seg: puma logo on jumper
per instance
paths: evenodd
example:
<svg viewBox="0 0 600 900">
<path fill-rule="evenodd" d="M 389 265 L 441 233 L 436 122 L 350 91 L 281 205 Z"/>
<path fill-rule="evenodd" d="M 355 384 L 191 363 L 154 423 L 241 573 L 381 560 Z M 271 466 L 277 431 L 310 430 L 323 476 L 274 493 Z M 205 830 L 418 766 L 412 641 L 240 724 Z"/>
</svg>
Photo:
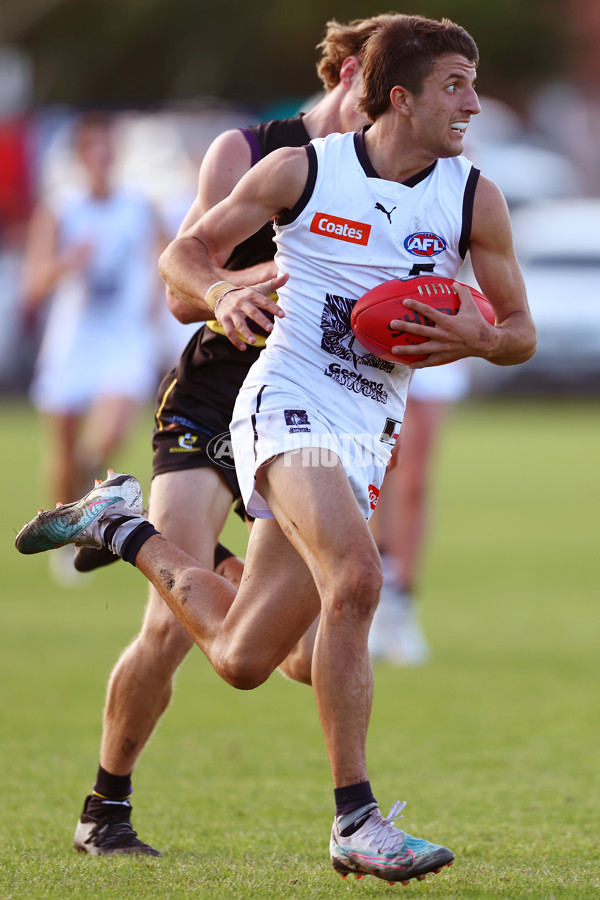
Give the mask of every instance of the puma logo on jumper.
<svg viewBox="0 0 600 900">
<path fill-rule="evenodd" d="M 377 202 L 375 206 L 375 210 L 376 209 L 383 212 L 387 217 L 390 224 L 391 224 L 391 215 L 393 211 L 395 211 L 396 207 L 394 207 L 389 211 L 387 211 L 383 205 L 381 203 Z"/>
</svg>

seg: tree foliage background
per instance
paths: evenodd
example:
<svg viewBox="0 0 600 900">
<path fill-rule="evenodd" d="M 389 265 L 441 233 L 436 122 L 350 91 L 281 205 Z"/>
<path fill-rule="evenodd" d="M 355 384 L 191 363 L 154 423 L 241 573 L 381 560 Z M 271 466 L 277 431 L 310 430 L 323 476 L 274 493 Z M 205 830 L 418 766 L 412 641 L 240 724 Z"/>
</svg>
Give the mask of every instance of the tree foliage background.
<svg viewBox="0 0 600 900">
<path fill-rule="evenodd" d="M 291 96 L 304 97 L 320 88 L 315 73 L 316 45 L 323 35 L 325 22 L 331 17 L 343 21 L 389 11 L 390 6 L 364 0 L 302 0 L 298 2 L 231 0 L 0 0 L 0 42 L 28 50 L 34 65 L 34 102 L 84 105 L 141 106 L 186 101 L 209 96 L 257 107 Z M 561 0 L 423 0 L 397 11 L 452 18 L 467 28 L 478 42 L 481 58 L 478 90 L 519 106 L 539 83 L 567 66 L 569 45 L 561 19 Z"/>
</svg>

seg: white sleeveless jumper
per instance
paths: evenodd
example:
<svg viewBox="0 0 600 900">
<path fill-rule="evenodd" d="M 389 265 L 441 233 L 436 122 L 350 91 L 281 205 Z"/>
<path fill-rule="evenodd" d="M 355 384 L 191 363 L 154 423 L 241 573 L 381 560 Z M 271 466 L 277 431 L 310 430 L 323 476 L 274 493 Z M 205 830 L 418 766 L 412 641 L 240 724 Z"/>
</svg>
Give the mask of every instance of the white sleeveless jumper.
<svg viewBox="0 0 600 900">
<path fill-rule="evenodd" d="M 309 175 L 305 191 L 294 209 L 276 223 L 276 264 L 291 277 L 277 293 L 286 318 L 278 319 L 263 351 L 249 372 L 236 404 L 231 428 L 236 468 L 246 508 L 254 516 L 270 517 L 268 506 L 253 487 L 256 469 L 269 457 L 301 446 L 328 447 L 339 454 L 366 519 L 374 508 L 385 470 L 403 418 L 411 372 L 407 366 L 386 362 L 369 353 L 354 337 L 349 323 L 352 306 L 366 291 L 385 281 L 431 272 L 455 279 L 468 248 L 474 194 L 479 172 L 463 157 L 443 159 L 402 184 L 378 178 L 365 152 L 364 133 L 346 133 L 315 140 L 308 145 Z"/>
</svg>

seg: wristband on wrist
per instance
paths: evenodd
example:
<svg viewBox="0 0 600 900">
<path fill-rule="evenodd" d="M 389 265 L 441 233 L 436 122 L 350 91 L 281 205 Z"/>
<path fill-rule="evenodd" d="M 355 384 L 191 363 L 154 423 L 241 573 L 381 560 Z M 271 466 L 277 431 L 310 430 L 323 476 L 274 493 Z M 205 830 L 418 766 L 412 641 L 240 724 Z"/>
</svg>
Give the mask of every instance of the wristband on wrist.
<svg viewBox="0 0 600 900">
<path fill-rule="evenodd" d="M 212 285 L 207 291 L 205 297 L 205 303 L 213 313 L 216 316 L 217 307 L 223 297 L 231 291 L 242 289 L 242 286 L 236 286 L 226 281 L 219 281 Z"/>
</svg>

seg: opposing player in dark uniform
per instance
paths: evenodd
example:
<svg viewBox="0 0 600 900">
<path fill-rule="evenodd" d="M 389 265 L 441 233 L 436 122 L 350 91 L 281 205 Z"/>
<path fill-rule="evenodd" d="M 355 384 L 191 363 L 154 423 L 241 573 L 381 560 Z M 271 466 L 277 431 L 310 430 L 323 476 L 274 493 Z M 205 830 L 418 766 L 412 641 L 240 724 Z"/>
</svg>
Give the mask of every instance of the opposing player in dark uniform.
<svg viewBox="0 0 600 900">
<path fill-rule="evenodd" d="M 233 345 L 214 318 L 197 331 L 184 350 L 176 368 L 165 376 L 158 392 L 155 428 L 153 434 L 153 476 L 170 472 L 217 466 L 235 498 L 239 498 L 239 489 L 229 445 L 229 425 L 234 404 L 241 385 L 250 367 L 256 360 L 265 343 L 266 332 L 256 328 L 257 337 L 255 346 L 247 344 L 242 351 Z M 305 125 L 305 115 L 251 126 L 236 133 L 227 133 L 221 139 L 224 147 L 228 142 L 239 142 L 241 134 L 251 154 L 250 167 L 274 150 L 286 146 L 303 146 L 311 140 Z M 235 248 L 223 266 L 230 281 L 232 272 L 243 274 L 243 280 L 258 269 L 266 276 L 275 275 L 273 232 L 271 225 L 267 225 L 247 241 Z M 172 296 L 169 301 L 177 317 L 186 320 L 195 313 L 187 304 L 183 307 Z M 199 204 L 198 212 L 195 205 L 179 231 L 184 231 L 187 223 L 195 221 L 208 204 Z"/>
<path fill-rule="evenodd" d="M 232 503 L 241 497 L 230 451 L 228 432 L 234 403 L 243 380 L 264 345 L 264 336 L 257 334 L 254 347 L 239 340 L 237 348 L 221 331 L 207 306 L 205 312 L 167 295 L 171 310 L 181 322 L 209 320 L 190 340 L 177 367 L 165 377 L 159 389 L 153 438 L 153 481 L 149 514 L 162 533 L 204 564 L 212 566 L 236 585 L 243 563 L 216 544 Z M 194 643 L 152 586 L 141 632 L 117 662 L 108 685 L 99 768 L 93 792 L 87 799 L 75 835 L 75 848 L 96 855 L 131 853 L 157 854 L 156 850 L 138 839 L 130 824 L 131 772 L 171 697 L 173 675 Z M 180 229 L 180 234 L 197 222 L 201 215 L 230 193 L 242 176 L 259 160 L 281 146 L 302 147 L 313 138 L 358 129 L 368 120 L 354 108 L 362 89 L 361 48 L 379 24 L 380 16 L 347 24 L 328 23 L 317 70 L 327 93 L 304 115 L 223 133 L 212 143 L 200 168 L 198 195 Z M 275 284 L 273 229 L 268 225 L 216 261 L 229 281 L 241 284 L 262 281 L 268 294 Z M 303 652 L 291 653 L 282 669 L 289 676 L 305 682 L 309 679 Z M 81 547 L 77 567 L 84 571 L 97 565 L 96 550 Z"/>
</svg>

